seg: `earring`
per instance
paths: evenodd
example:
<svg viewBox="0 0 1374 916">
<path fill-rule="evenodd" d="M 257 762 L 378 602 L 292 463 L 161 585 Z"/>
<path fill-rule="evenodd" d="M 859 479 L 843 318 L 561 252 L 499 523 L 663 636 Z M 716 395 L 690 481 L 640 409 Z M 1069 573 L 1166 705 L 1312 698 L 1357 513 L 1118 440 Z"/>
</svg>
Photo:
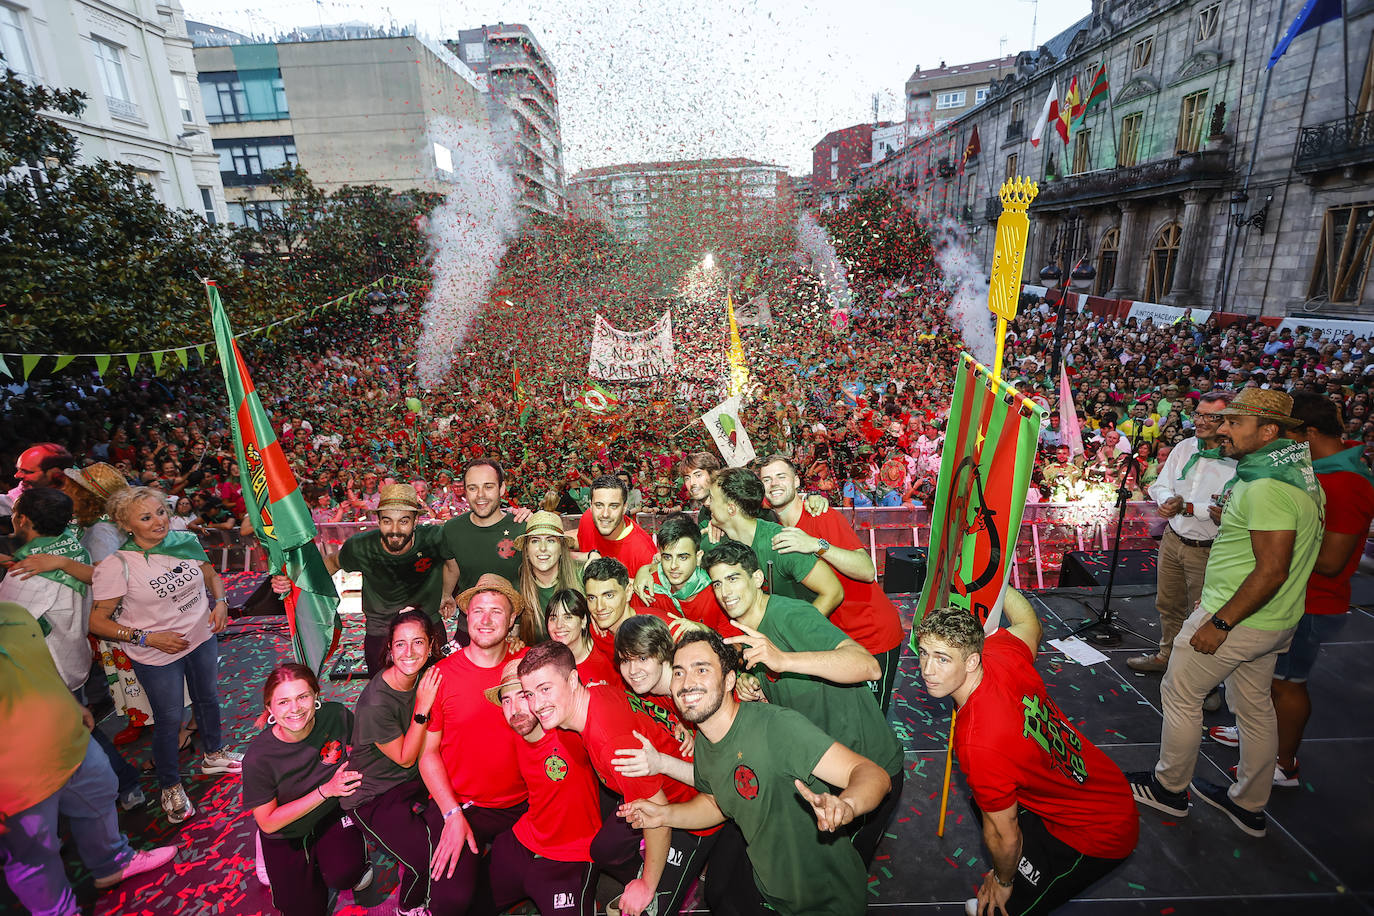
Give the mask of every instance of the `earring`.
<svg viewBox="0 0 1374 916">
<path fill-rule="evenodd" d="M 267 724 L 272 725 L 276 725 L 276 720 L 274 715 L 269 713 L 266 720 Z"/>
<path fill-rule="evenodd" d="M 314 709 L 318 710 L 322 708 L 322 701 L 318 697 L 315 702 Z"/>
</svg>

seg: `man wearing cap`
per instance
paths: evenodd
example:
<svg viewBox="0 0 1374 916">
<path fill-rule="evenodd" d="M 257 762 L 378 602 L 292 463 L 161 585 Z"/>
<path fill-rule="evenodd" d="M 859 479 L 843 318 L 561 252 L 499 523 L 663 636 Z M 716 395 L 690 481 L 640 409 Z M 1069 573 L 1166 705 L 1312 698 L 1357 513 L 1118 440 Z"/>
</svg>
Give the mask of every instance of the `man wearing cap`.
<svg viewBox="0 0 1374 916">
<path fill-rule="evenodd" d="M 519 770 L 529 793 L 529 807 L 510 830 L 499 834 L 492 843 L 489 862 L 490 881 L 485 882 L 471 911 L 478 916 L 499 913 L 525 898 L 534 902 L 541 914 L 569 913 L 584 916 L 594 915 L 596 886 L 590 844 L 602 825 L 597 777 L 579 735 L 564 729 L 544 729 L 531 711 L 529 696 L 520 685 L 517 660 L 510 660 L 502 669 L 500 684 L 483 692 L 487 700 L 499 707 L 507 725 L 521 740 L 515 744 Z"/>
<path fill-rule="evenodd" d="M 1223 496 L 1219 532 L 1210 552 L 1200 603 L 1176 637 L 1161 692 L 1164 716 L 1159 760 L 1153 771 L 1129 776 L 1136 802 L 1180 818 L 1189 814 L 1189 785 L 1202 800 L 1224 812 L 1246 834 L 1263 837 L 1268 827 L 1264 809 L 1271 791 L 1278 738 L 1270 687 L 1278 654 L 1288 647 L 1303 612 L 1306 587 L 1321 545 L 1323 496 L 1313 470 L 1308 445 L 1285 438 L 1284 431 L 1300 425 L 1291 415 L 1292 399 L 1282 392 L 1247 387 L 1222 412 L 1217 440 L 1223 455 L 1237 460 L 1236 477 Z M 1193 777 L 1202 731 L 1202 703 L 1209 692 L 1224 680 L 1228 685 L 1228 700 L 1236 716 L 1242 746 L 1237 781 L 1228 789 Z"/>
<path fill-rule="evenodd" d="M 377 511 L 377 528 L 350 536 L 337 552 L 328 551 L 321 554 L 331 575 L 339 570 L 362 572 L 362 608 L 365 620 L 364 655 L 369 678 L 384 668 L 390 619 L 399 611 L 412 606 L 426 613 L 441 631 L 456 609 L 451 595 L 459 571 L 439 526 L 417 525 L 415 521 L 424 507 L 409 484 L 391 484 L 381 490 Z M 291 584 L 285 576 L 274 575 L 272 588 L 280 594 L 289 590 Z"/>
<path fill-rule="evenodd" d="M 459 594 L 457 603 L 467 616 L 470 642 L 461 650 L 440 661 L 437 667 L 442 679 L 427 721 L 427 733 L 419 764 L 421 775 L 444 819 L 443 831 L 434 853 L 433 874 L 458 877 L 475 892 L 481 878 L 479 860 L 482 849 L 503 832 L 512 828 L 527 810 L 528 791 L 519 769 L 516 735 L 507 724 L 500 709 L 477 698 L 486 691 L 501 684 L 503 668 L 516 657 L 506 640 L 516 620 L 525 612 L 522 598 L 506 579 L 488 572 L 472 587 Z"/>
<path fill-rule="evenodd" d="M 1216 440 L 1223 410 L 1234 396 L 1234 392 L 1218 389 L 1203 396 L 1193 415 L 1196 435 L 1180 443 L 1170 453 L 1147 492 L 1168 522 L 1160 542 L 1157 567 L 1156 608 L 1160 617 L 1161 633 L 1158 651 L 1127 659 L 1127 665 L 1134 671 L 1145 673 L 1165 672 L 1175 639 L 1187 618 L 1196 607 L 1202 591 L 1209 553 L 1218 530 L 1208 511 L 1234 476 L 1236 461 L 1220 454 Z"/>
<path fill-rule="evenodd" d="M 488 458 L 478 458 L 471 461 L 463 468 L 462 480 L 469 511 L 456 516 L 445 523 L 442 529 L 452 555 L 457 560 L 459 571 L 457 585 L 459 590 L 471 589 L 483 575 L 492 573 L 510 582 L 518 581 L 521 562 L 521 555 L 515 541 L 525 531 L 525 520 L 529 513 L 526 508 L 509 514 L 501 507 L 507 493 L 503 470 L 500 464 Z"/>
</svg>

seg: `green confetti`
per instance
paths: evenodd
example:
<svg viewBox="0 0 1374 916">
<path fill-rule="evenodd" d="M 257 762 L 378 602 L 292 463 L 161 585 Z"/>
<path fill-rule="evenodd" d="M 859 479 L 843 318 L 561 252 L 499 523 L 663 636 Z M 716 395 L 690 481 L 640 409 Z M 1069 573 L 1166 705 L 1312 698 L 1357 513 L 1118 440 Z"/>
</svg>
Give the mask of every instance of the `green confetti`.
<svg viewBox="0 0 1374 916">
<path fill-rule="evenodd" d="M 962 847 L 959 847 L 954 851 L 953 856 L 955 858 L 959 858 L 963 852 Z"/>
<path fill-rule="evenodd" d="M 1143 891 L 1145 890 L 1144 886 L 1136 883 L 1128 882 L 1128 887 L 1135 890 L 1139 891 Z"/>
<path fill-rule="evenodd" d="M 1238 848 L 1233 850 L 1233 857 L 1237 859 L 1241 858 L 1241 852 Z"/>
<path fill-rule="evenodd" d="M 887 867 L 883 867 L 880 869 L 886 878 L 892 879 L 893 875 Z"/>
<path fill-rule="evenodd" d="M 1308 873 L 1309 878 L 1315 883 L 1319 883 L 1319 879 L 1317 875 L 1314 871 L 1309 870 Z"/>
<path fill-rule="evenodd" d="M 967 864 L 971 867 L 975 865 L 977 861 L 977 857 L 970 857 L 970 858 Z"/>
</svg>

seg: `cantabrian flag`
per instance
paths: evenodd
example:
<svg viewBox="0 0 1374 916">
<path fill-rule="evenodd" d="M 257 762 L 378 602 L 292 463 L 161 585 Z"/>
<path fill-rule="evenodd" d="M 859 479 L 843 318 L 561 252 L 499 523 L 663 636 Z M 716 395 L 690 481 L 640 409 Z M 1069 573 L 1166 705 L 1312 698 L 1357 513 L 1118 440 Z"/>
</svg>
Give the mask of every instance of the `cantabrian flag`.
<svg viewBox="0 0 1374 916">
<path fill-rule="evenodd" d="M 998 625 L 1005 591 L 1010 575 L 1044 410 L 995 377 L 965 352 L 961 356 L 941 458 L 941 466 L 932 511 L 927 573 L 916 613 L 918 620 L 931 610 L 951 605 L 971 611 L 989 632 Z"/>
<path fill-rule="evenodd" d="M 269 569 L 290 579 L 293 586 L 284 597 L 289 627 L 297 660 L 319 673 L 340 640 L 339 596 L 314 539 L 317 529 L 234 339 L 233 332 L 215 285 L 206 283 L 217 346 L 229 400 L 235 452 L 240 470 L 243 497 L 257 538 L 268 555 Z"/>
<path fill-rule="evenodd" d="M 728 358 L 729 373 L 728 396 L 733 398 L 741 396 L 748 386 L 749 370 L 746 362 L 741 338 L 731 295 L 727 290 L 727 313 L 729 337 Z"/>
<path fill-rule="evenodd" d="M 1099 66 L 1094 76 L 1092 83 L 1088 89 L 1086 97 L 1083 102 L 1081 112 L 1077 119 L 1079 129 L 1086 127 L 1086 118 L 1089 112 L 1097 105 L 1108 100 L 1110 89 L 1106 76 L 1106 67 L 1104 63 Z"/>
</svg>

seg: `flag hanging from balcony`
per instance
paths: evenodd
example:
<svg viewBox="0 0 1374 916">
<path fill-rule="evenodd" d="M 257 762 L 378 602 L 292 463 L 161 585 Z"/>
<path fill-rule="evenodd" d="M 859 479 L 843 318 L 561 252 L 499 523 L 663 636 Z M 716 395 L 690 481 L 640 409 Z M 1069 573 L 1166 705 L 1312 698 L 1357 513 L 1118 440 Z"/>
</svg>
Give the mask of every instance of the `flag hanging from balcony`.
<svg viewBox="0 0 1374 916">
<path fill-rule="evenodd" d="M 216 341 L 230 405 L 235 454 L 240 470 L 242 493 L 255 534 L 267 554 L 270 572 L 287 576 L 291 583 L 290 591 L 283 597 L 296 660 L 319 673 L 340 640 L 341 622 L 338 614 L 339 596 L 314 540 L 316 527 L 236 343 L 216 286 L 206 283 Z"/>
<path fill-rule="evenodd" d="M 1297 36 L 1343 16 L 1342 0 L 1308 0 L 1283 34 L 1271 55 L 1266 68 L 1270 70 L 1287 50 L 1290 44 Z"/>
<path fill-rule="evenodd" d="M 1077 120 L 1080 129 L 1086 126 L 1086 118 L 1089 112 L 1097 105 L 1108 100 L 1110 90 L 1106 76 L 1105 62 L 1098 67 L 1082 105 L 1082 111 Z"/>
<path fill-rule="evenodd" d="M 1030 140 L 1033 147 L 1038 147 L 1042 139 L 1046 125 L 1052 122 L 1058 101 L 1058 95 L 1057 80 L 1052 80 L 1051 85 L 1042 107 L 1038 120 L 1034 126 Z"/>
<path fill-rule="evenodd" d="M 1071 79 L 1067 93 L 1062 101 L 1056 100 L 1051 106 L 1050 120 L 1054 122 L 1056 129 L 1067 147 L 1075 123 L 1082 114 L 1084 109 L 1078 85 L 1078 79 L 1076 74 Z"/>
<path fill-rule="evenodd" d="M 966 164 L 971 160 L 977 157 L 981 150 L 981 144 L 977 125 L 974 125 L 968 142 L 965 148 L 963 158 L 963 163 Z"/>
<path fill-rule="evenodd" d="M 927 575 L 916 611 L 918 620 L 930 611 L 950 604 L 969 610 L 989 629 L 996 628 L 1010 575 L 1040 430 L 1046 411 L 1000 380 L 964 352 L 957 372 L 931 520 Z"/>
</svg>

